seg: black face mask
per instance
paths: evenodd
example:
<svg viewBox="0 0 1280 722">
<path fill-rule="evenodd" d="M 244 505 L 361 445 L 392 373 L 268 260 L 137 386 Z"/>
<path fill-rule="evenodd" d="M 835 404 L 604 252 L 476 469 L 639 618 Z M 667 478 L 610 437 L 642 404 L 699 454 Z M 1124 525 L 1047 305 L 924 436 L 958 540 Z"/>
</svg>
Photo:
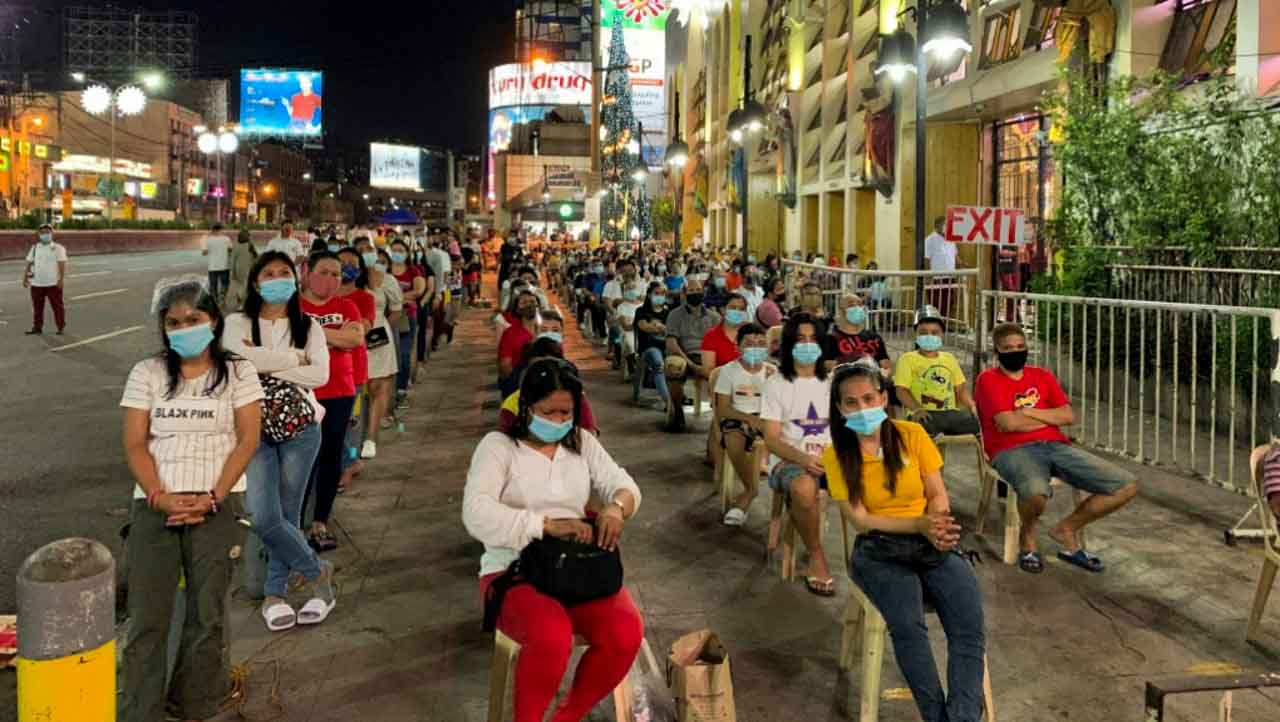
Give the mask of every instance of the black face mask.
<svg viewBox="0 0 1280 722">
<path fill-rule="evenodd" d="M 1005 369 L 1012 372 L 1017 372 L 1021 370 L 1025 367 L 1028 356 L 1028 350 L 1023 350 L 1019 351 L 1005 352 L 998 352 L 997 354 L 1000 365 Z"/>
<path fill-rule="evenodd" d="M 700 293 L 686 294 L 686 301 L 689 306 L 695 308 L 701 306 L 704 300 L 704 295 Z"/>
</svg>

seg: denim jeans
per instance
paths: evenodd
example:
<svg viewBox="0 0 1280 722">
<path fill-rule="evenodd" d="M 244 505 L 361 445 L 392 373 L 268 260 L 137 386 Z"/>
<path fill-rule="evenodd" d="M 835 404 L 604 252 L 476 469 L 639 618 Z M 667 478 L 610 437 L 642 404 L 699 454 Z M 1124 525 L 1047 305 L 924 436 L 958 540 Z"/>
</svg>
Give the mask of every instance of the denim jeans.
<svg viewBox="0 0 1280 722">
<path fill-rule="evenodd" d="M 289 572 L 298 572 L 310 580 L 320 575 L 320 560 L 309 546 L 300 528 L 304 494 L 321 444 L 321 432 L 319 424 L 312 424 L 292 439 L 278 444 L 262 439 L 247 469 L 246 506 L 253 524 L 253 529 L 270 553 L 263 590 L 266 596 L 285 597 Z"/>
<path fill-rule="evenodd" d="M 209 291 L 210 295 L 216 299 L 221 299 L 222 295 L 226 293 L 228 289 L 230 278 L 230 270 L 224 270 L 222 271 L 208 271 Z"/>
<path fill-rule="evenodd" d="M 665 357 L 660 349 L 651 347 L 639 354 L 637 371 L 633 376 L 633 398 L 638 399 L 646 373 L 651 374 L 656 390 L 664 402 L 670 400 L 665 375 Z"/>
<path fill-rule="evenodd" d="M 1130 472 L 1068 443 L 1048 442 L 1033 442 L 1001 451 L 992 460 L 992 466 L 1006 482 L 1012 485 L 1017 494 L 1024 499 L 1033 496 L 1051 496 L 1050 478 L 1056 475 L 1073 487 L 1091 494 L 1111 495 L 1136 480 Z"/>
<path fill-rule="evenodd" d="M 860 543 L 855 549 L 850 565 L 851 578 L 873 602 L 884 618 L 893 643 L 896 660 L 910 688 L 924 722 L 979 722 L 982 716 L 985 643 L 982 598 L 971 564 L 956 554 L 947 554 L 943 563 L 934 568 L 914 568 L 908 565 L 873 560 L 862 553 L 863 547 Z M 949 696 L 944 693 L 930 646 L 924 614 L 925 594 L 934 604 L 948 641 L 947 670 Z"/>
<path fill-rule="evenodd" d="M 417 335 L 417 320 L 415 316 L 408 318 L 409 329 L 399 333 L 397 341 L 398 368 L 396 382 L 396 392 L 403 392 L 407 391 L 410 377 L 412 356 Z"/>
</svg>

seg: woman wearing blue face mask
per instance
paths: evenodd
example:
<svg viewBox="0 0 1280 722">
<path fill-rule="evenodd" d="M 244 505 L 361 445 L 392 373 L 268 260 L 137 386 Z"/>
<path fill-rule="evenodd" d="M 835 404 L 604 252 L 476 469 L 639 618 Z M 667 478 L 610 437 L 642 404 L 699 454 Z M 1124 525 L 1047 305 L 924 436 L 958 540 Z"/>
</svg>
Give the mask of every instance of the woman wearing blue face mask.
<svg viewBox="0 0 1280 722">
<path fill-rule="evenodd" d="M 863 298 L 855 293 L 846 293 L 840 298 L 832 336 L 832 362 L 837 364 L 850 363 L 869 356 L 887 377 L 892 373 L 892 365 L 887 350 L 887 345 L 879 334 L 869 328 L 870 316 Z"/>
<path fill-rule="evenodd" d="M 388 252 L 391 263 L 390 272 L 399 284 L 404 300 L 402 311 L 403 316 L 397 327 L 398 337 L 398 366 L 396 388 L 396 408 L 406 407 L 413 350 L 417 335 L 419 319 L 417 314 L 419 302 L 427 292 L 428 287 L 425 275 L 419 267 L 410 263 L 408 245 L 403 241 L 397 240 L 388 245 Z"/>
<path fill-rule="evenodd" d="M 513 722 L 532 722 L 545 717 L 567 667 L 575 633 L 584 637 L 590 648 L 576 667 L 570 689 L 551 718 L 555 722 L 578 722 L 625 677 L 643 640 L 643 621 L 625 586 L 613 594 L 570 606 L 528 584 L 516 584 L 499 594 L 494 584 L 530 544 L 553 537 L 616 551 L 625 521 L 635 514 L 642 495 L 631 476 L 616 464 L 594 436 L 581 430 L 582 385 L 563 360 L 548 359 L 531 363 L 521 384 L 518 412 L 509 432 L 489 432 L 474 451 L 464 493 L 462 520 L 469 533 L 486 546 L 480 563 L 479 584 L 487 618 L 496 621 L 496 628 L 523 647 L 515 667 Z M 606 505 L 593 521 L 587 519 L 586 505 L 593 490 Z M 530 479 L 552 480 L 556 483 L 530 483 Z"/>
<path fill-rule="evenodd" d="M 670 399 L 664 372 L 667 327 L 666 323 L 671 309 L 667 302 L 666 288 L 663 284 L 655 281 L 649 284 L 646 297 L 647 302 L 636 311 L 634 323 L 638 369 L 633 375 L 633 402 L 637 402 L 646 372 L 650 376 L 665 408 Z"/>
<path fill-rule="evenodd" d="M 276 440 L 265 434 L 246 473 L 250 484 L 245 502 L 253 522 L 253 530 L 268 550 L 270 560 L 261 594 L 264 598 L 261 612 L 269 630 L 282 631 L 296 625 L 322 622 L 332 608 L 331 568 L 321 562 L 300 529 L 303 496 L 321 443 L 320 425 L 311 419 L 288 439 Z M 292 262 L 283 253 L 267 251 L 254 266 L 244 312 L 229 315 L 222 339 L 228 349 L 252 362 L 273 394 L 294 393 L 309 404 L 313 419 L 323 413 L 313 391 L 327 381 L 329 374 L 329 352 L 322 327 L 303 313 Z M 296 571 L 317 590 L 300 614 L 286 602 L 288 577 Z"/>
<path fill-rule="evenodd" d="M 165 350 L 133 366 L 120 403 L 124 408 L 123 447 L 135 483 L 126 551 L 131 561 L 128 571 L 128 607 L 131 623 L 124 649 L 120 719 L 126 722 L 155 722 L 170 713 L 181 719 L 206 719 L 215 716 L 229 689 L 229 674 L 223 653 L 225 599 L 234 566 L 232 552 L 243 542 L 243 532 L 236 520 L 246 487 L 245 472 L 259 444 L 263 390 L 252 364 L 225 351 L 218 339 L 224 327 L 223 315 L 200 279 L 181 279 L 158 284 L 153 303 Z M 166 685 L 166 643 L 179 581 L 185 574 L 187 602 L 178 666 Z"/>
<path fill-rule="evenodd" d="M 887 420 L 887 383 L 875 366 L 864 360 L 835 369 L 829 413 L 832 423 L 832 446 L 822 455 L 832 499 L 839 501 L 843 516 L 859 531 L 850 565 L 850 577 L 886 619 L 896 657 L 924 722 L 977 722 L 982 718 L 985 641 L 981 593 L 971 564 L 955 552 L 960 538 L 960 528 L 954 519 L 943 480 L 941 455 L 923 426 L 907 421 Z M 948 686 L 944 694 L 929 642 L 924 615 L 924 599 L 934 603 L 948 640 Z"/>
<path fill-rule="evenodd" d="M 384 423 L 391 400 L 398 368 L 396 325 L 401 317 L 404 300 L 399 284 L 389 272 L 390 258 L 385 250 L 362 252 L 373 257 L 375 262 L 369 268 L 369 291 L 374 295 L 376 316 L 373 329 L 366 338 L 369 358 L 368 383 L 369 414 L 365 440 L 361 448 L 361 457 L 367 459 L 376 458 L 380 430 L 390 426 Z"/>
</svg>

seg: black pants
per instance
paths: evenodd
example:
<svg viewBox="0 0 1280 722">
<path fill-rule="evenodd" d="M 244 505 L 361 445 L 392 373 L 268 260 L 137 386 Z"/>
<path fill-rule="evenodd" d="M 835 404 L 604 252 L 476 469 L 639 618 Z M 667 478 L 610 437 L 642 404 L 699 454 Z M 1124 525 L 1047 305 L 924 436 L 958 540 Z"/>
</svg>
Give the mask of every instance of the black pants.
<svg viewBox="0 0 1280 722">
<path fill-rule="evenodd" d="M 356 397 L 341 397 L 320 401 L 326 412 L 321 425 L 321 446 L 314 465 L 303 503 L 304 511 L 313 488 L 316 498 L 313 520 L 327 524 L 333 508 L 342 471 L 342 455 L 346 447 L 346 436 Z"/>
<path fill-rule="evenodd" d="M 424 363 L 427 358 L 427 352 L 428 346 L 427 342 L 428 336 L 427 332 L 428 328 L 431 324 L 431 306 L 429 302 L 427 305 L 419 306 L 417 313 L 418 323 L 417 330 L 416 345 L 417 359 L 419 363 Z"/>
<path fill-rule="evenodd" d="M 948 411 L 930 411 L 927 420 L 923 421 L 922 425 L 931 437 L 940 434 L 949 435 L 967 435 L 980 433 L 980 426 L 978 421 L 968 410 L 950 410 Z"/>
</svg>

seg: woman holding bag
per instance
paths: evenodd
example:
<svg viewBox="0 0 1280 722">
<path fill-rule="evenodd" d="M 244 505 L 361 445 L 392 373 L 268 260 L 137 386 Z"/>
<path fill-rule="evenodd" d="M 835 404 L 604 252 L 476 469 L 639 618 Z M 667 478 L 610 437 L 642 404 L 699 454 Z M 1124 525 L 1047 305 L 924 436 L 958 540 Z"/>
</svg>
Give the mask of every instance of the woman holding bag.
<svg viewBox="0 0 1280 722">
<path fill-rule="evenodd" d="M 252 268 L 244 312 L 228 316 L 222 342 L 228 350 L 251 361 L 261 376 L 267 395 L 263 408 L 264 434 L 246 473 L 250 481 L 246 502 L 256 532 L 270 553 L 261 612 L 269 630 L 282 631 L 299 624 L 317 624 L 325 620 L 336 604 L 332 584 L 332 565 L 322 561 L 310 547 L 300 528 L 304 494 L 321 442 L 320 422 L 325 412 L 312 391 L 326 383 L 330 374 L 329 352 L 322 326 L 302 312 L 295 267 L 286 254 L 270 251 L 263 254 Z M 288 578 L 295 571 L 310 585 L 310 598 L 297 613 L 286 601 Z"/>
<path fill-rule="evenodd" d="M 582 385 L 564 360 L 550 359 L 533 363 L 524 374 L 517 417 L 508 432 L 489 432 L 474 451 L 464 493 L 463 521 L 470 535 L 486 544 L 480 571 L 480 594 L 486 601 L 486 615 L 502 632 L 522 646 L 515 670 L 513 722 L 541 722 L 558 689 L 569 660 L 575 633 L 585 638 L 590 647 L 577 667 L 570 691 L 554 714 L 550 722 L 578 722 L 625 677 L 643 640 L 643 625 L 637 608 L 618 577 L 608 584 L 604 578 L 576 578 L 574 588 L 598 588 L 606 591 L 592 600 L 566 605 L 543 585 L 515 582 L 505 572 L 518 561 L 522 578 L 537 579 L 537 569 L 528 564 L 541 548 L 570 541 L 616 553 L 625 521 L 636 512 L 641 492 L 629 474 L 616 464 L 594 436 L 581 430 Z M 594 490 L 606 504 L 593 523 L 584 520 L 586 503 Z M 499 579 L 505 588 L 499 599 L 489 599 Z"/>
</svg>

